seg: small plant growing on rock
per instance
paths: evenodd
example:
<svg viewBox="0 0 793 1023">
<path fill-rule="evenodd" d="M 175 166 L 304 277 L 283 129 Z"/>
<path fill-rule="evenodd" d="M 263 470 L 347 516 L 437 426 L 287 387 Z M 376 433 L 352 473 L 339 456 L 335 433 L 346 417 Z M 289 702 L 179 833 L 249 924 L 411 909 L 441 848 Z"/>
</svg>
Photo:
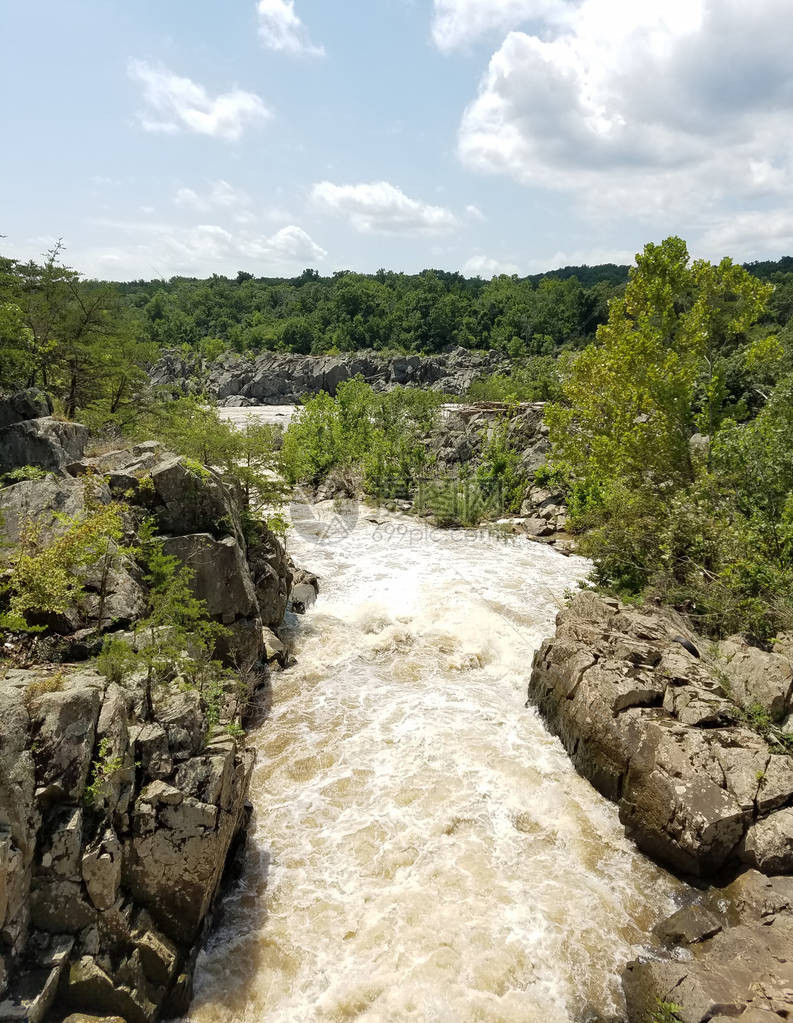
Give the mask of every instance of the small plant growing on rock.
<svg viewBox="0 0 793 1023">
<path fill-rule="evenodd" d="M 47 677 L 35 680 L 26 687 L 23 697 L 24 704 L 29 713 L 30 713 L 38 700 L 43 696 L 49 693 L 61 691 L 65 678 L 64 671 L 59 669 Z"/>
<path fill-rule="evenodd" d="M 9 486 L 19 482 L 45 479 L 52 474 L 36 466 L 28 465 L 16 469 L 5 474 L 2 478 L 2 486 Z"/>
<path fill-rule="evenodd" d="M 655 1010 L 648 1016 L 648 1023 L 682 1023 L 682 1007 L 675 1003 L 657 999 Z"/>
<path fill-rule="evenodd" d="M 91 770 L 91 782 L 85 787 L 84 797 L 86 804 L 97 808 L 107 794 L 108 786 L 123 767 L 123 757 L 116 755 L 112 755 L 112 745 L 109 738 L 104 738 L 100 741 L 97 759 L 93 762 Z"/>
</svg>

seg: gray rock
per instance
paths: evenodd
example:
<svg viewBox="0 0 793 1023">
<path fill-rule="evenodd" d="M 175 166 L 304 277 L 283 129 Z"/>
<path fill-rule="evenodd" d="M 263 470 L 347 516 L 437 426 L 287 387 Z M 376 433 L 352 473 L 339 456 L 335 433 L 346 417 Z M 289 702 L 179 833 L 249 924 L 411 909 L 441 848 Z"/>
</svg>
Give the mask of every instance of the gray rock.
<svg viewBox="0 0 793 1023">
<path fill-rule="evenodd" d="M 243 541 L 238 508 L 217 474 L 206 468 L 189 466 L 184 459 L 168 454 L 150 470 L 149 475 L 153 509 L 160 529 L 163 533 L 184 534 L 210 533 L 216 540 L 231 533 L 242 547 Z"/>
<path fill-rule="evenodd" d="M 282 621 L 286 610 L 293 580 L 288 559 L 283 545 L 276 535 L 264 525 L 256 525 L 248 542 L 247 557 L 261 618 L 265 625 L 276 629 Z"/>
<path fill-rule="evenodd" d="M 731 694 L 738 704 L 746 710 L 758 707 L 767 712 L 774 721 L 781 721 L 793 707 L 793 667 L 789 658 L 779 653 L 769 653 L 749 645 L 741 636 L 735 636 L 718 644 L 717 664 L 728 679 Z"/>
<path fill-rule="evenodd" d="M 741 852 L 741 858 L 750 866 L 768 875 L 787 874 L 793 873 L 793 807 L 789 807 L 753 824 L 747 831 Z"/>
<path fill-rule="evenodd" d="M 313 586 L 307 583 L 300 583 L 292 588 L 290 601 L 290 605 L 293 612 L 297 614 L 304 614 L 315 603 L 317 596 L 317 592 Z"/>
<path fill-rule="evenodd" d="M 746 1023 L 777 1020 L 786 1016 L 793 996 L 793 964 L 788 953 L 793 944 L 793 916 L 790 911 L 791 878 L 768 879 L 749 871 L 726 889 L 708 892 L 705 905 L 680 911 L 656 930 L 674 942 L 681 937 L 688 946 L 688 956 L 642 958 L 629 963 L 622 975 L 629 1023 L 642 1023 L 655 1017 L 660 1003 L 675 1003 L 677 1016 L 685 1023 L 699 1023 L 704 1020 L 742 1020 Z M 688 912 L 692 922 L 684 922 Z"/>
<path fill-rule="evenodd" d="M 62 471 L 66 465 L 82 457 L 89 435 L 88 429 L 80 424 L 65 422 L 49 417 L 13 423 L 0 429 L 0 475 L 25 466 L 34 466 L 47 471 Z"/>
<path fill-rule="evenodd" d="M 193 574 L 191 586 L 196 597 L 205 602 L 209 615 L 228 625 L 239 618 L 257 617 L 259 610 L 253 585 L 243 550 L 235 538 L 229 535 L 218 541 L 206 532 L 169 538 L 164 543 L 163 548 L 166 554 L 174 556 L 191 570 Z"/>
<path fill-rule="evenodd" d="M 82 876 L 92 903 L 96 909 L 101 911 L 108 910 L 115 904 L 120 884 L 122 869 L 122 846 L 115 832 L 109 827 L 100 838 L 90 846 L 82 857 Z"/>
<path fill-rule="evenodd" d="M 584 591 L 558 616 L 556 636 L 544 643 L 535 657 L 528 697 L 537 705 L 552 731 L 560 737 L 578 770 L 602 793 L 619 804 L 620 817 L 629 836 L 651 857 L 683 874 L 706 878 L 737 859 L 745 836 L 749 843 L 740 854 L 749 863 L 785 864 L 787 817 L 780 808 L 793 801 L 793 760 L 776 755 L 760 735 L 736 724 L 740 714 L 727 697 L 721 669 L 691 655 L 679 642 L 681 634 L 700 650 L 706 646 L 675 615 L 640 612 Z"/>
<path fill-rule="evenodd" d="M 86 506 L 86 493 L 84 484 L 68 477 L 60 478 L 51 478 L 23 481 L 0 490 L 0 534 L 2 541 L 0 548 L 0 562 L 7 557 L 11 548 L 18 544 L 25 526 L 34 522 L 42 542 L 49 542 L 65 533 L 70 528 L 67 520 L 84 513 Z M 100 486 L 95 492 L 95 499 L 103 503 L 109 500 L 110 496 L 106 489 Z"/>
<path fill-rule="evenodd" d="M 0 429 L 19 422 L 52 416 L 53 409 L 52 401 L 49 395 L 37 388 L 30 388 L 11 395 L 5 398 L 0 398 Z"/>
</svg>

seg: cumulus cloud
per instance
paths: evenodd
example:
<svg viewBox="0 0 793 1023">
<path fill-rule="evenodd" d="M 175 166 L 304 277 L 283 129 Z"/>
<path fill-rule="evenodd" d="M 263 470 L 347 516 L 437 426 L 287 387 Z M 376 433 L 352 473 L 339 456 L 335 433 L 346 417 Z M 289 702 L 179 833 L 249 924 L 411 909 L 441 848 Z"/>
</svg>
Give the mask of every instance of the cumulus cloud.
<svg viewBox="0 0 793 1023">
<path fill-rule="evenodd" d="M 516 264 L 479 254 L 472 257 L 463 265 L 463 273 L 467 276 L 477 276 L 487 279 L 503 274 L 510 275 L 516 274 L 520 271 Z"/>
<path fill-rule="evenodd" d="M 209 184 L 207 188 L 200 191 L 187 187 L 178 188 L 173 200 L 176 205 L 205 212 L 215 209 L 231 209 L 246 206 L 250 203 L 250 197 L 243 191 L 236 188 L 224 180 L 220 179 Z"/>
<path fill-rule="evenodd" d="M 294 0 L 259 0 L 257 7 L 260 37 L 264 45 L 270 49 L 297 55 L 324 56 L 325 52 L 324 47 L 314 45 L 309 38 L 306 28 L 296 13 Z"/>
<path fill-rule="evenodd" d="M 435 45 L 441 50 L 447 52 L 469 45 L 481 36 L 504 31 L 538 19 L 557 20 L 564 17 L 567 0 L 434 0 L 432 35 Z"/>
<path fill-rule="evenodd" d="M 788 131 L 793 90 L 793 72 L 788 47 L 793 21 L 789 0 L 755 0 L 751 5 L 732 0 L 575 0 L 566 4 L 563 18 L 547 16 L 537 32 L 511 31 L 491 59 L 477 96 L 464 113 L 459 134 L 459 154 L 469 168 L 507 175 L 525 184 L 574 192 L 592 211 L 632 213 L 652 217 L 717 210 L 726 198 L 748 200 L 785 191 L 793 171 L 793 138 Z"/>
<path fill-rule="evenodd" d="M 236 88 L 211 98 L 204 87 L 188 78 L 179 76 L 163 67 L 155 67 L 144 61 L 130 60 L 128 67 L 128 76 L 142 86 L 146 110 L 139 115 L 140 124 L 146 131 L 166 133 L 188 131 L 234 141 L 239 139 L 249 124 L 267 119 L 272 116 L 262 99 L 256 94 Z"/>
<path fill-rule="evenodd" d="M 347 217 L 354 228 L 363 233 L 419 235 L 432 235 L 444 233 L 455 228 L 458 222 L 453 213 L 446 208 L 432 205 L 409 197 L 393 184 L 385 181 L 352 185 L 337 185 L 327 181 L 314 184 L 311 193 L 312 202 L 326 212 Z"/>
<path fill-rule="evenodd" d="M 295 225 L 287 225 L 270 235 L 243 230 L 233 232 L 218 224 L 201 224 L 184 227 L 172 224 L 105 220 L 96 222 L 98 226 L 112 229 L 123 240 L 117 246 L 85 253 L 80 262 L 87 271 L 99 275 L 110 270 L 117 277 L 192 275 L 207 276 L 213 273 L 232 274 L 242 266 L 252 270 L 261 269 L 273 274 L 287 274 L 324 260 L 328 253 L 313 240 L 305 230 Z"/>
</svg>

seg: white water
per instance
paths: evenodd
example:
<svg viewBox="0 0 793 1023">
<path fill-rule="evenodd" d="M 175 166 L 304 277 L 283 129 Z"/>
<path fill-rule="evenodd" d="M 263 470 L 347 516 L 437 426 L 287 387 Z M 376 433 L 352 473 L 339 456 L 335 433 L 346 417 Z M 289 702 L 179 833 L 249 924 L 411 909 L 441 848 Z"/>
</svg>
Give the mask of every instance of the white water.
<svg viewBox="0 0 793 1023">
<path fill-rule="evenodd" d="M 559 743 L 548 735 L 534 709 L 523 708 L 533 652 L 551 628 L 561 597 L 584 573 L 587 565 L 526 541 L 505 542 L 471 533 L 440 531 L 390 515 L 380 527 L 361 514 L 356 526 L 315 543 L 323 524 L 303 519 L 288 541 L 296 560 L 322 576 L 319 604 L 296 626 L 297 667 L 274 678 L 272 717 L 250 738 L 260 752 L 252 788 L 255 816 L 243 882 L 227 901 L 223 922 L 198 962 L 196 999 L 190 1018 L 197 1023 L 305 1023 L 352 1020 L 514 1023 L 570 1021 L 592 1008 L 606 1013 L 620 1010 L 618 972 L 656 921 L 670 912 L 680 885 L 640 856 L 622 834 L 616 810 L 575 774 Z"/>
</svg>

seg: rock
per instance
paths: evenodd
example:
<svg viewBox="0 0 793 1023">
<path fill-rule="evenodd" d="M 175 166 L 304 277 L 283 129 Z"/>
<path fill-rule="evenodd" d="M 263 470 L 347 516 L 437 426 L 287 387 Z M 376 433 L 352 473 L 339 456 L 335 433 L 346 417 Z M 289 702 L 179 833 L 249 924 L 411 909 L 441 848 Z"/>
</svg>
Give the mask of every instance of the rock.
<svg viewBox="0 0 793 1023">
<path fill-rule="evenodd" d="M 162 725 L 158 721 L 130 727 L 129 736 L 135 752 L 135 757 L 140 763 L 147 776 L 151 778 L 167 778 L 173 770 L 173 761 L 170 753 L 168 736 Z"/>
<path fill-rule="evenodd" d="M 90 956 L 83 956 L 80 960 L 71 964 L 64 979 L 63 990 L 63 1000 L 66 1006 L 73 1009 L 119 1015 L 128 1023 L 153 1023 L 157 1015 L 157 1006 L 148 998 L 143 985 L 135 986 L 119 984 Z"/>
<path fill-rule="evenodd" d="M 82 457 L 89 435 L 88 429 L 80 424 L 65 422 L 49 417 L 13 423 L 0 429 L 0 475 L 27 466 L 35 466 L 46 471 L 62 471 L 66 465 Z"/>
<path fill-rule="evenodd" d="M 273 532 L 264 525 L 256 524 L 248 541 L 247 557 L 261 618 L 266 627 L 276 628 L 281 624 L 286 610 L 293 581 L 288 558 L 283 545 Z"/>
<path fill-rule="evenodd" d="M 191 465 L 176 455 L 167 455 L 152 468 L 148 476 L 152 496 L 151 504 L 161 532 L 181 535 L 207 533 L 216 540 L 231 534 L 241 546 L 244 546 L 238 508 L 217 474 L 204 467 Z"/>
<path fill-rule="evenodd" d="M 42 824 L 42 837 L 40 841 L 39 860 L 41 873 L 72 880 L 78 880 L 80 871 L 81 848 L 83 841 L 83 812 L 81 808 L 69 806 L 57 806 L 48 816 Z"/>
<path fill-rule="evenodd" d="M 0 563 L 7 557 L 9 550 L 19 543 L 24 527 L 34 522 L 42 542 L 49 542 L 68 531 L 68 520 L 84 513 L 86 506 L 86 490 L 84 484 L 71 478 L 51 478 L 23 481 L 0 490 L 0 528 L 3 542 L 0 546 Z M 105 487 L 99 486 L 94 492 L 95 499 L 103 503 L 111 498 Z"/>
<path fill-rule="evenodd" d="M 109 1017 L 100 1017 L 88 1015 L 81 1013 L 72 1013 L 62 1023 L 127 1023 L 122 1018 L 117 1016 Z"/>
<path fill-rule="evenodd" d="M 375 352 L 346 353 L 338 356 L 306 356 L 289 353 L 265 352 L 253 359 L 226 353 L 209 366 L 197 357 L 187 357 L 177 352 L 166 352 L 150 373 L 154 386 L 171 386 L 187 394 L 203 390 L 226 404 L 295 404 L 306 394 L 316 394 L 323 390 L 334 396 L 340 383 L 360 374 L 375 390 L 386 391 L 398 386 L 427 387 L 446 393 L 463 394 L 477 377 L 487 375 L 499 369 L 508 370 L 510 364 L 507 356 L 494 352 L 476 352 L 461 348 L 429 356 L 405 356 L 387 357 Z"/>
<path fill-rule="evenodd" d="M 230 535 L 216 541 L 208 532 L 168 538 L 163 545 L 164 553 L 175 557 L 190 569 L 193 574 L 191 587 L 196 597 L 205 602 L 209 615 L 226 624 L 233 623 L 237 618 L 258 617 L 258 607 L 256 596 L 244 553 L 236 539 Z"/>
<path fill-rule="evenodd" d="M 292 588 L 290 603 L 292 611 L 297 614 L 303 614 L 316 602 L 317 592 L 313 586 L 307 583 L 300 583 Z"/>
<path fill-rule="evenodd" d="M 704 906 L 695 904 L 681 909 L 657 926 L 654 931 L 660 940 L 674 946 L 683 945 L 688 946 L 708 939 L 722 929 L 722 922 L 716 914 Z"/>
<path fill-rule="evenodd" d="M 264 644 L 265 658 L 268 663 L 277 662 L 281 667 L 285 667 L 288 659 L 288 652 L 286 647 L 280 639 L 269 629 L 262 629 L 263 640 Z"/>
<path fill-rule="evenodd" d="M 793 669 L 789 658 L 779 653 L 769 653 L 749 645 L 741 636 L 734 636 L 718 644 L 717 663 L 729 681 L 730 694 L 744 710 L 759 708 L 768 713 L 774 721 L 781 721 L 793 707 Z"/>
<path fill-rule="evenodd" d="M 703 464 L 707 464 L 710 451 L 711 441 L 709 436 L 697 433 L 690 438 L 688 446 L 692 461 Z"/>
<path fill-rule="evenodd" d="M 232 776 L 228 811 L 186 795 L 177 805 L 167 804 L 157 809 L 142 795 L 136 804 L 133 820 L 133 835 L 129 860 L 125 862 L 124 883 L 136 900 L 146 907 L 167 936 L 184 945 L 194 941 L 216 891 L 243 808 L 253 764 L 252 755 L 234 750 L 229 770 Z"/>
<path fill-rule="evenodd" d="M 708 891 L 701 905 L 682 910 L 655 929 L 674 941 L 681 936 L 688 947 L 686 956 L 641 958 L 628 964 L 622 975 L 629 1023 L 641 1023 L 656 1018 L 659 1003 L 675 1003 L 676 1017 L 687 1023 L 714 1020 L 740 1019 L 747 1023 L 785 1018 L 793 1004 L 793 964 L 788 953 L 793 944 L 793 915 L 790 910 L 793 880 L 789 878 L 769 879 L 750 870 L 726 889 Z"/>
<path fill-rule="evenodd" d="M 96 909 L 101 911 L 108 910 L 115 904 L 120 884 L 122 867 L 122 846 L 115 832 L 110 827 L 104 833 L 99 841 L 90 846 L 82 858 L 82 876 L 92 903 Z"/>
<path fill-rule="evenodd" d="M 86 786 L 94 747 L 95 732 L 105 681 L 93 672 L 87 671 L 64 677 L 62 691 L 44 691 L 34 705 L 31 717 L 31 728 L 34 739 L 38 792 L 39 798 L 50 801 L 66 800 L 73 803 L 79 803 Z"/>
<path fill-rule="evenodd" d="M 780 810 L 769 817 L 753 824 L 747 831 L 741 853 L 742 860 L 763 873 L 769 875 L 793 873 L 793 806 Z"/>
<path fill-rule="evenodd" d="M 12 987 L 0 1002 L 0 1019 L 5 1023 L 18 1020 L 27 1023 L 43 1023 L 55 1000 L 60 980 L 68 961 L 68 957 L 73 945 L 73 939 L 65 936 L 59 936 L 48 941 L 33 955 L 27 969 L 16 977 Z"/>
<path fill-rule="evenodd" d="M 546 641 L 536 654 L 529 689 L 529 700 L 537 705 L 552 731 L 560 737 L 578 770 L 604 795 L 617 802 L 626 832 L 646 854 L 686 876 L 709 877 L 729 864 L 762 862 L 779 870 L 788 860 L 788 814 L 781 808 L 793 802 L 793 759 L 776 755 L 760 735 L 738 724 L 739 713 L 727 696 L 721 669 L 689 653 L 688 646 L 703 650 L 704 643 L 682 629 L 683 621 L 671 613 L 637 611 L 584 591 L 558 617 L 555 638 Z"/>
<path fill-rule="evenodd" d="M 19 422 L 41 418 L 50 417 L 53 411 L 52 401 L 48 394 L 36 388 L 30 388 L 11 395 L 5 398 L 0 398 L 0 429 Z"/>
</svg>

